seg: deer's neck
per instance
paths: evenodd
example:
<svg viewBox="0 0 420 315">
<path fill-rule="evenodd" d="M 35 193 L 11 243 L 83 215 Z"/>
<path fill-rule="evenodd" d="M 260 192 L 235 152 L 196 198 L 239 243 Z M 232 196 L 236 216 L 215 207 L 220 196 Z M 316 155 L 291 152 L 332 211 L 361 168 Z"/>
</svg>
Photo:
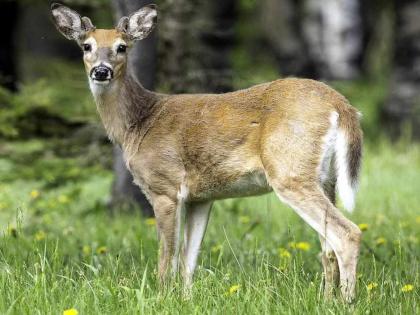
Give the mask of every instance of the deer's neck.
<svg viewBox="0 0 420 315">
<path fill-rule="evenodd" d="M 141 133 L 141 130 L 156 113 L 158 109 L 160 95 L 147 90 L 136 80 L 129 73 L 120 79 L 113 82 L 106 86 L 90 83 L 91 90 L 95 100 L 97 108 L 104 126 L 111 141 L 124 145 L 124 144 L 131 133 Z"/>
</svg>

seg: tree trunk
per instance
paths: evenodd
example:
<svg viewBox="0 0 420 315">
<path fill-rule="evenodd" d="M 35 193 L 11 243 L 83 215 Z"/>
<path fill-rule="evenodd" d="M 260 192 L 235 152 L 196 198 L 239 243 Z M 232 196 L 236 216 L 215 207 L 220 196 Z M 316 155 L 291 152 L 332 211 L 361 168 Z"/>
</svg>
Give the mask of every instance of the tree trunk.
<svg viewBox="0 0 420 315">
<path fill-rule="evenodd" d="M 114 146 L 114 167 L 115 179 L 113 183 L 111 205 L 112 209 L 124 207 L 131 207 L 135 205 L 139 206 L 144 216 L 153 216 L 153 211 L 151 206 L 137 185 L 133 184 L 133 178 L 131 174 L 127 169 L 123 159 L 121 150 L 118 146 Z M 137 78 L 146 89 L 154 89 L 156 80 L 156 68 L 157 38 L 155 30 L 149 37 L 135 44 L 131 51 L 130 62 L 128 68 Z M 114 0 L 113 3 L 116 10 L 116 24 L 121 16 L 127 16 L 145 5 L 154 2 L 149 0 Z"/>
<path fill-rule="evenodd" d="M 0 85 L 12 91 L 17 91 L 17 81 L 16 60 L 17 52 L 15 48 L 15 34 L 18 16 L 18 4 L 14 1 L 3 1 L 0 5 L 0 36 L 2 40 L 2 44 L 0 46 Z"/>
<path fill-rule="evenodd" d="M 318 76 L 325 79 L 334 80 L 340 79 L 347 80 L 356 78 L 360 73 L 362 49 L 364 39 L 360 0 L 327 0 L 323 1 L 313 0 L 306 0 L 304 11 L 303 30 L 305 39 L 311 58 L 316 65 L 316 69 Z"/>
<path fill-rule="evenodd" d="M 328 0 L 324 1 L 314 0 L 265 0 L 262 9 L 262 22 L 264 33 L 278 60 L 281 74 L 286 75 L 293 75 L 313 78 L 334 79 L 352 79 L 358 76 L 360 71 L 364 37 L 360 0 Z"/>
<path fill-rule="evenodd" d="M 233 41 L 234 9 L 234 0 L 216 1 L 200 1 L 181 0 L 177 1 L 167 1 L 161 6 L 162 16 L 160 20 L 160 37 L 161 47 L 159 55 L 159 81 L 164 90 L 173 93 L 198 92 L 226 92 L 232 90 L 232 73 L 229 60 L 229 53 Z"/>
<path fill-rule="evenodd" d="M 305 42 L 302 30 L 303 25 L 301 13 L 302 1 L 288 0 L 264 0 L 261 9 L 261 22 L 263 34 L 277 61 L 280 74 L 284 76 L 296 76 L 316 79 L 317 75 L 314 62 L 311 59 L 308 51 L 305 46 Z"/>
<path fill-rule="evenodd" d="M 399 0 L 394 2 L 397 16 L 396 27 L 395 33 L 396 37 L 393 72 L 391 82 L 390 95 L 383 109 L 383 119 L 388 131 L 395 138 L 403 135 L 420 139 L 420 91 L 419 87 L 420 81 L 420 2 L 415 0 Z"/>
</svg>

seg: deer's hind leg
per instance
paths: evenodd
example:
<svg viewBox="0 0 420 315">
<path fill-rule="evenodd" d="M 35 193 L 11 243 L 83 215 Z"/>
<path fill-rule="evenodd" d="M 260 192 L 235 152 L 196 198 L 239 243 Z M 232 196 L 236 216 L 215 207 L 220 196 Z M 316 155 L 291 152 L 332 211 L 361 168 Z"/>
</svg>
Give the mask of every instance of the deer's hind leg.
<svg viewBox="0 0 420 315">
<path fill-rule="evenodd" d="M 317 167 L 318 163 L 304 154 L 297 157 L 298 153 L 278 150 L 272 151 L 272 144 L 265 152 L 262 160 L 266 172 L 267 180 L 279 198 L 294 209 L 297 214 L 317 232 L 320 236 L 326 240 L 326 249 L 332 249 L 336 256 L 339 268 L 341 293 L 346 301 L 350 302 L 355 298 L 356 271 L 361 235 L 360 229 L 340 212 L 326 196 L 317 176 Z M 327 263 L 328 271 L 334 271 L 334 267 Z M 309 149 L 299 152 L 310 152 Z M 332 281 L 334 277 L 327 279 Z"/>
<path fill-rule="evenodd" d="M 326 241 L 325 250 L 333 250 L 339 266 L 340 289 L 345 300 L 349 302 L 355 298 L 356 272 L 361 236 L 361 230 L 340 212 L 326 195 L 327 191 L 331 196 L 332 190 L 325 191 L 320 182 L 319 173 L 320 161 L 325 153 L 325 138 L 334 128 L 333 119 L 322 121 L 324 122 L 288 118 L 284 120 L 281 115 L 270 115 L 265 125 L 261 148 L 261 160 L 269 183 L 279 198 L 288 205 Z M 333 265 L 326 261 L 325 265 L 333 276 L 328 279 L 329 283 L 334 280 L 335 273 Z M 330 112 L 332 118 L 337 115 Z M 326 111 L 323 116 L 329 115 Z"/>
<path fill-rule="evenodd" d="M 334 252 L 333 248 L 329 245 L 325 238 L 319 233 L 319 237 L 322 251 L 321 254 L 321 261 L 323 266 L 324 286 L 324 295 L 327 299 L 332 297 L 335 293 L 335 289 L 339 287 L 339 280 L 340 275 L 338 261 L 337 257 Z M 335 169 L 333 165 L 334 159 L 333 157 L 325 169 L 321 169 L 321 178 L 320 182 L 323 191 L 332 204 L 335 206 L 336 202 L 336 178 Z"/>
<path fill-rule="evenodd" d="M 339 287 L 340 279 L 340 275 L 338 261 L 337 257 L 332 247 L 328 243 L 324 237 L 320 233 L 319 236 L 322 251 L 321 254 L 321 260 L 323 267 L 324 292 L 325 299 L 329 299 L 333 297 L 336 289 Z"/>
<path fill-rule="evenodd" d="M 353 301 L 355 296 L 356 276 L 356 271 L 361 235 L 360 229 L 353 223 L 342 215 L 327 198 L 320 187 L 319 188 L 315 182 L 312 186 L 310 183 L 293 185 L 281 183 L 283 181 L 273 180 L 272 182 L 273 188 L 279 198 L 292 207 L 299 216 L 314 229 L 316 230 L 321 237 L 325 239 L 328 246 L 326 249 L 333 249 L 338 262 L 340 277 L 340 286 L 342 294 L 345 300 L 349 302 Z M 329 272 L 335 277 L 335 266 L 329 262 L 326 264 Z M 333 281 L 334 277 L 327 279 Z"/>
</svg>

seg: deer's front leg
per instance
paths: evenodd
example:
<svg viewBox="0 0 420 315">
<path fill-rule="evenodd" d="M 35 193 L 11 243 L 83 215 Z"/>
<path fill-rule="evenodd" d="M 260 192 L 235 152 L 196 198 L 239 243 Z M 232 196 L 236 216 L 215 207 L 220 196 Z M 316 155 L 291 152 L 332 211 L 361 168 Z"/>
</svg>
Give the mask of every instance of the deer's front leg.
<svg viewBox="0 0 420 315">
<path fill-rule="evenodd" d="M 178 263 L 180 239 L 181 221 L 183 205 L 183 200 L 173 200 L 166 196 L 160 196 L 154 199 L 153 204 L 157 223 L 158 233 L 160 243 L 158 275 L 160 283 L 163 284 L 168 280 L 168 276 L 171 270 L 174 276 L 178 270 Z"/>
<path fill-rule="evenodd" d="M 195 270 L 202 241 L 206 230 L 212 203 L 213 202 L 205 202 L 201 203 L 196 203 L 188 205 L 186 212 L 186 220 L 184 232 L 184 247 L 182 256 L 183 264 L 183 268 L 182 273 L 185 287 L 187 290 L 191 289 L 193 276 Z"/>
</svg>

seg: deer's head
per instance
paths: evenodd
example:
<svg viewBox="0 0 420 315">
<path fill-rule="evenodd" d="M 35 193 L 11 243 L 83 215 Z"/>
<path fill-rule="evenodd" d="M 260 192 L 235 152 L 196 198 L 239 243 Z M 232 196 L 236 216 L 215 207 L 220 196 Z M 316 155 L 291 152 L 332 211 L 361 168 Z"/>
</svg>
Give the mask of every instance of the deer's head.
<svg viewBox="0 0 420 315">
<path fill-rule="evenodd" d="M 129 16 L 122 17 L 115 29 L 96 29 L 88 17 L 83 17 L 75 11 L 61 4 L 53 3 L 51 9 L 53 19 L 58 30 L 68 39 L 76 41 L 82 49 L 84 54 L 83 58 L 87 74 L 91 84 L 101 85 L 104 86 L 119 78 L 126 71 L 127 63 L 127 54 L 134 41 L 143 39 L 147 37 L 153 29 L 157 21 L 157 13 L 156 6 L 151 4 L 140 9 Z"/>
</svg>

